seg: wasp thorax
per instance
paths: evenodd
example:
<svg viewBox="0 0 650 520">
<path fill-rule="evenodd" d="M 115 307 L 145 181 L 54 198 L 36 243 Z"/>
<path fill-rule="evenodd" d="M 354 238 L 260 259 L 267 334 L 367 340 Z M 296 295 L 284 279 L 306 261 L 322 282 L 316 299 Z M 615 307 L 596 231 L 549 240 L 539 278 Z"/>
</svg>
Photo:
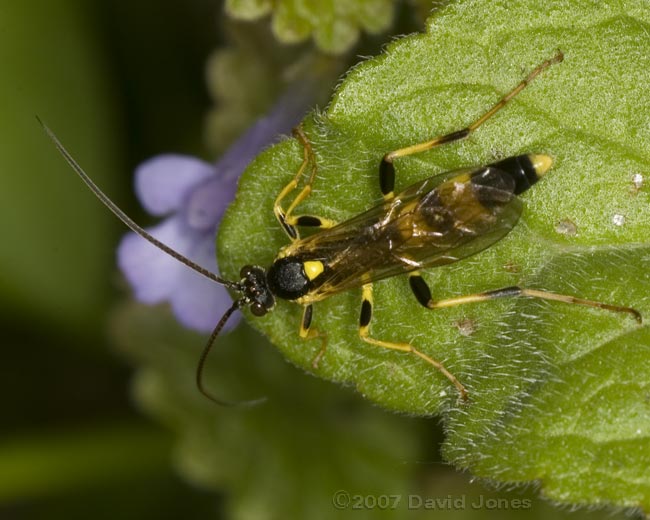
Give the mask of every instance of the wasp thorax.
<svg viewBox="0 0 650 520">
<path fill-rule="evenodd" d="M 257 316 L 262 316 L 272 309 L 275 303 L 274 296 L 267 283 L 267 279 L 265 270 L 258 266 L 254 266 L 246 265 L 241 269 L 240 274 L 241 280 L 240 284 L 244 299 L 249 306 L 252 313 Z"/>
<path fill-rule="evenodd" d="M 306 294 L 309 290 L 310 280 L 305 271 L 303 261 L 296 257 L 289 256 L 275 260 L 267 273 L 267 279 L 268 285 L 273 294 L 281 298 L 289 300 L 295 300 Z"/>
</svg>

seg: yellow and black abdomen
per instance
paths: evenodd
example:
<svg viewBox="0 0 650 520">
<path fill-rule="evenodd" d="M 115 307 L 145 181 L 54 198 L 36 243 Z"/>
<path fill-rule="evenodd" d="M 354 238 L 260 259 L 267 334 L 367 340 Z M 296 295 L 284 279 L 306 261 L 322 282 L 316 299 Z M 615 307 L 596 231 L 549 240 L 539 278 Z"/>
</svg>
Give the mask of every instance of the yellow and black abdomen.
<svg viewBox="0 0 650 520">
<path fill-rule="evenodd" d="M 511 179 L 513 183 L 513 195 L 519 195 L 530 188 L 533 185 L 549 170 L 552 164 L 552 160 L 550 156 L 539 154 L 527 154 L 507 158 L 489 165 L 488 168 L 492 168 L 502 175 L 494 175 L 494 177 L 507 177 Z"/>
<path fill-rule="evenodd" d="M 521 204 L 517 197 L 537 182 L 551 166 L 553 160 L 547 155 L 530 154 L 510 157 L 486 166 L 447 174 L 444 181 L 421 195 L 415 211 L 412 226 L 418 237 L 427 236 L 442 245 L 452 248 L 459 243 L 468 241 L 468 237 L 481 237 L 501 228 L 515 225 L 521 211 Z"/>
</svg>

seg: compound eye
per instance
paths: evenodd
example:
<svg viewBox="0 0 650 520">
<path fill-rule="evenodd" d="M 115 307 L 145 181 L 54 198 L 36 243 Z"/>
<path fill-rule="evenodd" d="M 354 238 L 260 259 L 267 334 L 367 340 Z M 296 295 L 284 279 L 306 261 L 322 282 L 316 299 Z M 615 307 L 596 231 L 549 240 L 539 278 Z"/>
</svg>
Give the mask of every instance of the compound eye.
<svg viewBox="0 0 650 520">
<path fill-rule="evenodd" d="M 267 313 L 267 309 L 260 303 L 254 303 L 250 305 L 250 309 L 253 315 L 258 316 L 262 316 L 266 314 Z"/>
<path fill-rule="evenodd" d="M 246 265 L 242 267 L 240 271 L 240 278 L 244 279 L 248 277 L 252 269 L 253 268 L 249 265 Z"/>
</svg>

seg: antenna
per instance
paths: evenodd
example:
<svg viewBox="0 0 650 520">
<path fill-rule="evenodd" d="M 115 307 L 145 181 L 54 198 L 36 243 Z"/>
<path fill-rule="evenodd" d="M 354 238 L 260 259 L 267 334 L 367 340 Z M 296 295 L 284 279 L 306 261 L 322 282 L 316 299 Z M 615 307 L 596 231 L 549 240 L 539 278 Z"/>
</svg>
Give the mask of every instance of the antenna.
<svg viewBox="0 0 650 520">
<path fill-rule="evenodd" d="M 48 136 L 68 163 L 88 187 L 102 203 L 120 219 L 127 227 L 140 236 L 162 251 L 205 277 L 230 289 L 240 290 L 239 283 L 223 279 L 217 275 L 199 265 L 158 240 L 137 224 L 116 205 L 92 180 L 66 149 L 53 132 L 43 122 L 37 115 L 36 118 Z"/>
<path fill-rule="evenodd" d="M 66 149 L 53 132 L 43 122 L 37 115 L 36 118 L 50 139 L 67 162 L 99 200 L 131 230 L 168 255 L 207 278 L 228 288 L 242 292 L 241 283 L 226 280 L 199 265 L 158 240 L 136 223 L 117 206 L 92 180 Z M 246 304 L 246 298 L 240 298 L 233 303 L 220 319 L 210 336 L 200 356 L 196 373 L 196 383 L 199 390 L 204 396 L 217 404 L 225 406 L 254 406 L 266 400 L 266 398 L 236 403 L 231 403 L 218 399 L 208 392 L 203 383 L 203 374 L 206 360 L 219 334 L 232 314 Z"/>
</svg>

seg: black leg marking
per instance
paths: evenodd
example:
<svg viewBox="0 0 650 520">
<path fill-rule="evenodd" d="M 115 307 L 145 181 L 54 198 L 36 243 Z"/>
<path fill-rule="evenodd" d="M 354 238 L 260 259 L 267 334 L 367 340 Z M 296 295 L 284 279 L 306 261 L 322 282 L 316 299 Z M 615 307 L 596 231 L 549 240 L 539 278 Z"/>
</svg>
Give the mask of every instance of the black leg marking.
<svg viewBox="0 0 650 520">
<path fill-rule="evenodd" d="M 440 145 L 452 142 L 466 138 L 471 132 L 471 128 L 464 128 L 464 129 L 457 131 L 452 132 L 448 134 L 442 136 L 438 138 L 437 145 Z"/>
<path fill-rule="evenodd" d="M 311 324 L 313 315 L 313 309 L 312 305 L 307 305 L 304 310 L 303 315 L 301 327 L 301 336 L 303 336 L 303 330 L 305 338 L 307 336 L 310 329 Z"/>
<path fill-rule="evenodd" d="M 285 214 L 280 208 L 276 213 L 278 219 L 282 227 L 292 241 L 298 238 L 298 233 L 294 226 L 287 223 Z"/>
<path fill-rule="evenodd" d="M 327 218 L 310 215 L 290 215 L 286 220 L 286 224 L 294 228 L 297 227 L 308 227 L 324 229 L 328 229 L 333 227 L 338 223 L 335 221 Z M 295 230 L 297 235 L 297 230 Z"/>
<path fill-rule="evenodd" d="M 518 296 L 522 294 L 522 289 L 518 286 L 512 286 L 504 288 L 488 291 L 481 293 L 486 299 L 492 299 L 504 297 L 513 297 Z"/>
<path fill-rule="evenodd" d="M 380 189 L 385 198 L 392 198 L 392 194 L 394 193 L 395 175 L 395 170 L 394 165 L 390 162 L 384 157 L 380 164 L 379 173 Z"/>
<path fill-rule="evenodd" d="M 304 227 L 321 227 L 322 223 L 321 218 L 309 215 L 303 215 L 296 217 L 296 225 Z"/>
<path fill-rule="evenodd" d="M 429 287 L 419 273 L 415 272 L 409 275 L 409 282 L 411 289 L 419 303 L 425 307 L 427 307 L 431 301 L 431 293 Z"/>
<path fill-rule="evenodd" d="M 360 313 L 359 325 L 362 329 L 368 327 L 372 317 L 372 304 L 369 300 L 364 298 L 362 302 L 361 312 Z"/>
</svg>

